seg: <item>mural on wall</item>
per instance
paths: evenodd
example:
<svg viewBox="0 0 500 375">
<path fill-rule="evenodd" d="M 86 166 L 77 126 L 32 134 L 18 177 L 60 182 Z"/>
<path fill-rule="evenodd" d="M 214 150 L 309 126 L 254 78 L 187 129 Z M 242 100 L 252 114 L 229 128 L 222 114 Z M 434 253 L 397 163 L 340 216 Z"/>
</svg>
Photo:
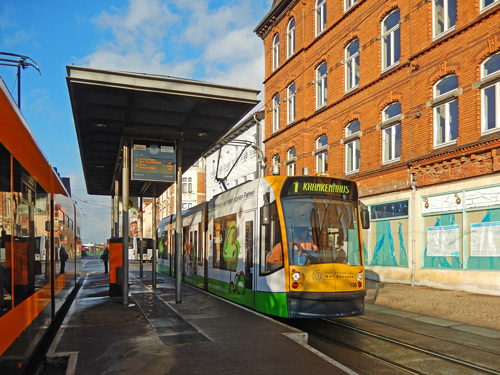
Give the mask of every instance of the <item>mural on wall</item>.
<svg viewBox="0 0 500 375">
<path fill-rule="evenodd" d="M 376 227 L 375 229 L 376 233 L 376 244 L 373 253 L 373 257 L 369 263 L 370 265 L 393 266 L 408 266 L 408 261 L 406 252 L 406 248 L 403 236 L 403 223 L 400 221 L 383 221 L 374 223 Z M 397 242 L 397 249 L 395 245 L 395 240 L 392 231 L 391 226 L 397 225 L 398 229 Z"/>
<path fill-rule="evenodd" d="M 408 261 L 407 253 L 408 243 L 408 200 L 379 204 L 370 206 L 371 221 L 371 226 L 363 238 L 363 248 L 366 265 L 393 266 L 408 267 Z"/>
</svg>

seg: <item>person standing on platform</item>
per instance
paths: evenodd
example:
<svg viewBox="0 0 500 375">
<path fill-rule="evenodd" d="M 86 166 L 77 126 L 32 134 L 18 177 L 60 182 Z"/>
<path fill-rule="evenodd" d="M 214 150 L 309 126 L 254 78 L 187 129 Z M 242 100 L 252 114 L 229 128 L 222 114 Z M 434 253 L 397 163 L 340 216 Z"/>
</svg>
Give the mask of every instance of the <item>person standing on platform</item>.
<svg viewBox="0 0 500 375">
<path fill-rule="evenodd" d="M 59 254 L 60 266 L 60 274 L 63 275 L 61 274 L 65 273 L 65 264 L 68 259 L 68 254 L 63 246 L 61 246 Z"/>
<path fill-rule="evenodd" d="M 100 258 L 101 258 L 102 261 L 103 259 L 105 272 L 106 275 L 108 272 L 108 268 L 109 254 L 109 250 L 107 246 L 106 246 L 103 252 L 103 253 Z"/>
</svg>

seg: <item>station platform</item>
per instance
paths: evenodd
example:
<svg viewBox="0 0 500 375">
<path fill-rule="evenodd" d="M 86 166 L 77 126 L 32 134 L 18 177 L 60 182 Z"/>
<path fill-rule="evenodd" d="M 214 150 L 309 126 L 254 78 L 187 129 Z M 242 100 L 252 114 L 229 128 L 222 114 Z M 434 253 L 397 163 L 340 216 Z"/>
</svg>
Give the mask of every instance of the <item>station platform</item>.
<svg viewBox="0 0 500 375">
<path fill-rule="evenodd" d="M 71 374 L 232 374 L 299 374 L 309 373 L 356 374 L 334 360 L 324 356 L 307 345 L 307 335 L 293 328 L 187 285 L 182 284 L 182 303 L 175 304 L 175 280 L 157 273 L 157 288 L 151 288 L 151 266 L 146 264 L 143 278 L 139 277 L 138 265 L 131 263 L 130 268 L 130 291 L 129 306 L 124 306 L 120 297 L 108 297 L 108 275 L 94 269 L 87 272 L 73 304 L 47 353 L 48 365 L 42 375 Z M 465 294 L 457 298 L 456 292 L 398 285 L 368 282 L 366 303 L 367 314 L 372 310 L 386 309 L 388 313 L 402 314 L 419 309 L 427 311 L 428 315 L 412 314 L 414 318 L 426 319 L 429 324 L 445 325 L 475 332 L 490 337 L 500 338 L 500 330 L 495 329 L 499 317 L 500 297 Z M 478 311 L 495 311 L 494 315 L 481 326 L 470 322 L 450 321 L 446 313 L 430 315 L 432 311 L 440 313 L 440 303 L 449 311 L 465 311 L 457 305 L 465 301 Z M 391 299 L 393 304 L 400 304 L 395 310 L 391 305 Z M 462 320 L 469 319 L 465 313 Z M 472 310 L 470 318 L 475 315 Z"/>
</svg>

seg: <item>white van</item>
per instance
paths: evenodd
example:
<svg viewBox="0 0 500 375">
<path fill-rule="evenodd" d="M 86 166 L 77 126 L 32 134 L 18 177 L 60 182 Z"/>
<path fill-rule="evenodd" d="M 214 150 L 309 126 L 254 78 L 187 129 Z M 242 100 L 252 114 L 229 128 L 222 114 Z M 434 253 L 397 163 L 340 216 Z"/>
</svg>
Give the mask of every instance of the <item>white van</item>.
<svg viewBox="0 0 500 375">
<path fill-rule="evenodd" d="M 140 237 L 130 237 L 128 245 L 129 249 L 129 260 L 140 260 L 140 254 L 139 249 Z M 153 254 L 152 250 L 153 246 L 153 238 L 143 238 L 143 261 L 151 261 Z"/>
</svg>

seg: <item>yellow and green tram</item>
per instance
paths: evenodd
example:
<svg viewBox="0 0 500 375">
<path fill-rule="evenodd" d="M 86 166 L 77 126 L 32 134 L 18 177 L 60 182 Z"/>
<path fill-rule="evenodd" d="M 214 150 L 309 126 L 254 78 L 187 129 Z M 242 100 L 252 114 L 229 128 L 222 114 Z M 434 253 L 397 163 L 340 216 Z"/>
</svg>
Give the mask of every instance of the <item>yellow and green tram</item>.
<svg viewBox="0 0 500 375">
<path fill-rule="evenodd" d="M 369 227 L 368 211 L 360 207 L 356 182 L 334 178 L 318 176 L 300 176 L 292 177 L 270 176 L 248 182 L 218 195 L 206 202 L 183 212 L 182 217 L 183 243 L 183 281 L 260 312 L 279 317 L 300 318 L 340 317 L 364 314 L 365 278 L 362 247 L 361 230 Z M 159 246 L 159 271 L 174 278 L 176 221 L 174 214 L 162 220 L 158 226 Z"/>
</svg>

